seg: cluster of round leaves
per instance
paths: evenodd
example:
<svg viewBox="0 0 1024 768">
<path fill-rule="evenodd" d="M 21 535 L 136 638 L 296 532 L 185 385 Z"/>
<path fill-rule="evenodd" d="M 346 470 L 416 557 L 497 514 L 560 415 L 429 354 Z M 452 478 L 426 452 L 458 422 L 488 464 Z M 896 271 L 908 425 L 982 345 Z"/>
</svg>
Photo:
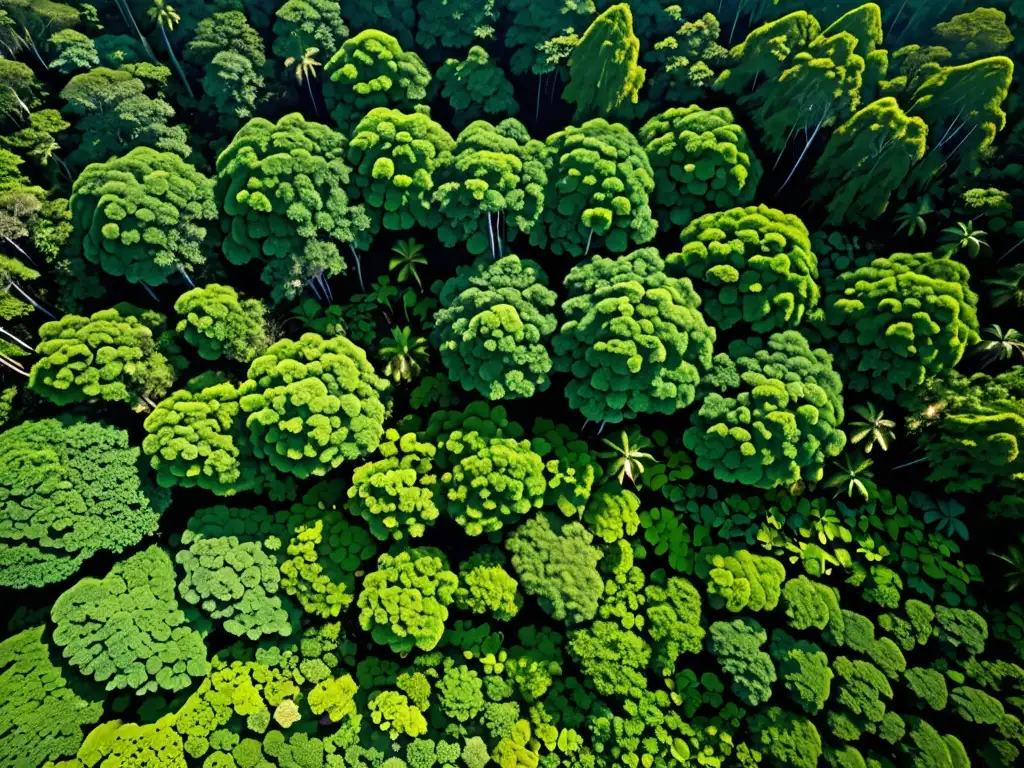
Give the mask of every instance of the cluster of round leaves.
<svg viewBox="0 0 1024 768">
<path fill-rule="evenodd" d="M 530 243 L 560 255 L 566 254 L 575 258 L 587 255 L 592 237 L 597 237 L 605 249 L 618 253 L 625 252 L 631 243 L 641 245 L 651 240 L 657 232 L 657 223 L 652 217 L 649 198 L 654 189 L 654 175 L 648 158 L 637 140 L 624 125 L 596 118 L 578 127 L 570 126 L 548 137 L 548 184 L 544 194 L 545 206 L 538 225 L 530 233 Z"/>
<path fill-rule="evenodd" d="M 53 640 L 68 661 L 83 675 L 105 685 L 108 691 L 128 689 L 140 696 L 160 690 L 174 692 L 188 687 L 194 678 L 202 678 L 210 670 L 202 634 L 189 624 L 175 594 L 175 571 L 169 555 L 158 546 L 152 546 L 115 565 L 105 577 L 82 579 L 62 594 L 52 606 L 51 618 L 55 626 Z"/>
<path fill-rule="evenodd" d="M 194 346 L 203 360 L 217 360 L 223 356 L 239 362 L 247 363 L 263 352 L 267 345 L 263 303 L 255 299 L 240 299 L 235 289 L 228 285 L 210 284 L 202 288 L 194 288 L 181 295 L 175 302 L 175 312 L 182 317 L 175 330 L 189 343 Z"/>
<path fill-rule="evenodd" d="M 834 333 L 825 332 L 833 342 L 848 385 L 853 390 L 871 390 L 886 398 L 923 383 L 926 377 L 949 371 L 959 362 L 967 348 L 978 340 L 977 295 L 968 285 L 969 271 L 964 265 L 949 258 L 926 253 L 896 253 L 889 257 L 876 259 L 868 265 L 841 275 L 839 289 L 826 303 L 826 320 Z"/>
<path fill-rule="evenodd" d="M 207 234 L 206 223 L 218 217 L 211 181 L 176 154 L 157 151 L 148 147 L 137 147 L 125 155 L 87 166 L 75 180 L 70 201 L 74 231 L 82 237 L 81 251 L 87 260 L 98 265 L 108 274 L 126 279 L 132 283 L 153 286 L 161 285 L 180 271 L 190 272 L 204 264 Z"/>
<path fill-rule="evenodd" d="M 665 265 L 654 248 L 644 248 L 614 259 L 597 256 L 574 267 L 564 281 L 569 296 L 561 307 L 566 320 L 553 339 L 555 369 L 573 374 L 565 390 L 570 405 L 592 421 L 617 423 L 647 412 L 669 415 L 693 402 L 702 376 L 711 368 L 715 330 L 707 325 L 700 310 L 700 301 L 689 280 L 666 276 Z"/>
<path fill-rule="evenodd" d="M 760 333 L 796 327 L 818 304 L 820 296 L 817 265 L 807 230 L 800 218 L 763 205 L 737 208 L 705 214 L 690 222 L 681 233 L 682 249 L 665 258 L 668 274 L 689 277 L 705 293 L 705 310 L 716 327 L 726 330 L 741 322 Z"/>
<path fill-rule="evenodd" d="M 30 370 L 29 387 L 58 405 L 91 400 L 116 401 L 134 403 L 141 397 L 160 396 L 170 387 L 174 373 L 165 356 L 159 352 L 151 329 L 136 316 L 122 314 L 116 309 L 107 309 L 95 313 L 89 317 L 70 314 L 42 325 L 39 330 L 41 340 L 36 350 L 40 357 Z"/>
<path fill-rule="evenodd" d="M 685 227 L 696 217 L 708 211 L 719 211 L 748 204 L 753 201 L 763 170 L 749 143 L 743 128 L 736 124 L 730 109 L 723 107 L 705 110 L 695 105 L 670 109 L 648 121 L 640 130 L 638 135 L 653 168 L 655 181 L 653 205 L 660 227 L 664 230 L 672 226 Z"/>
<path fill-rule="evenodd" d="M 822 349 L 812 349 L 800 332 L 790 331 L 770 335 L 766 340 L 736 341 L 729 347 L 729 357 L 736 370 L 722 376 L 723 392 L 710 392 L 691 419 L 692 425 L 684 434 L 684 445 L 695 454 L 699 468 L 712 471 L 718 480 L 768 488 L 800 481 L 816 482 L 822 478 L 826 460 L 839 454 L 847 442 L 841 427 L 844 416 L 841 378 L 832 369 L 832 356 Z"/>
<path fill-rule="evenodd" d="M 0 585 L 15 588 L 36 587 L 64 580 L 75 573 L 86 559 L 103 550 L 120 553 L 156 531 L 160 515 L 168 503 L 167 495 L 150 487 L 140 472 L 139 449 L 131 447 L 127 431 L 95 422 L 48 420 L 26 422 L 0 433 L 0 464 L 4 469 L 0 483 Z"/>
<path fill-rule="evenodd" d="M 468 390 L 474 390 L 492 400 L 526 398 L 549 388 L 552 364 L 548 350 L 549 339 L 558 326 L 552 311 L 558 296 L 547 287 L 547 276 L 537 263 L 509 255 L 495 261 L 480 261 L 445 282 L 440 293 L 441 307 L 435 315 L 432 338 L 452 379 Z"/>
<path fill-rule="evenodd" d="M 417 648 L 428 652 L 438 644 L 444 632 L 444 625 L 459 582 L 458 577 L 449 570 L 440 552 L 427 548 L 405 549 L 394 556 L 384 554 L 378 559 L 377 568 L 364 577 L 358 601 L 360 627 L 370 632 L 375 642 L 391 647 L 395 652 L 404 653 Z"/>
</svg>

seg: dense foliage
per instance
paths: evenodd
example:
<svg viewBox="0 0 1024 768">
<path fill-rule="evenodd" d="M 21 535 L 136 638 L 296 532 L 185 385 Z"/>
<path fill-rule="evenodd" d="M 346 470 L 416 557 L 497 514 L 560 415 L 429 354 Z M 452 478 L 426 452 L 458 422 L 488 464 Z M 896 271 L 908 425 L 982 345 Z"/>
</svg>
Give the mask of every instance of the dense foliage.
<svg viewBox="0 0 1024 768">
<path fill-rule="evenodd" d="M 6 628 L 0 638 L 0 766 L 38 768 L 1012 768 L 1024 762 L 1024 332 L 1016 329 L 1024 302 L 1024 105 L 1013 75 L 1024 46 L 1024 3 L 957 0 L 691 0 L 214 0 L 8 0 L 0 4 L 0 578 Z"/>
</svg>

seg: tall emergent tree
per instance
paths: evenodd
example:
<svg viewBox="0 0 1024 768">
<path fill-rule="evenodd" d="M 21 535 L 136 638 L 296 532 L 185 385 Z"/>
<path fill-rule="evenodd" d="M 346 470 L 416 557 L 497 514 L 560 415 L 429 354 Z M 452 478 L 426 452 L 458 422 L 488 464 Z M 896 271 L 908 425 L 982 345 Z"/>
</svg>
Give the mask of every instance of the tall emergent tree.
<svg viewBox="0 0 1024 768">
<path fill-rule="evenodd" d="M 700 379 L 711 369 L 715 330 L 707 325 L 700 309 L 700 301 L 688 278 L 667 277 L 664 263 L 653 248 L 644 248 L 614 259 L 596 256 L 575 266 L 564 280 L 569 295 L 561 307 L 566 320 L 553 339 L 555 369 L 573 375 L 565 390 L 570 405 L 591 421 L 618 423 L 644 413 L 672 414 L 693 402 Z"/>
<path fill-rule="evenodd" d="M 338 243 L 353 245 L 357 237 L 371 225 L 361 205 L 351 205 L 345 190 L 351 171 L 345 160 L 346 138 L 326 126 L 307 121 L 298 113 L 282 117 L 276 124 L 259 117 L 251 120 L 237 133 L 229 146 L 218 156 L 215 197 L 223 213 L 221 222 L 225 235 L 223 254 L 232 264 L 243 265 L 255 260 L 266 262 L 262 277 L 275 301 L 296 296 L 307 284 L 316 295 L 330 298 L 331 290 L 326 279 L 346 271 L 345 259 L 338 250 Z"/>
<path fill-rule="evenodd" d="M 569 81 L 563 93 L 563 100 L 576 105 L 576 117 L 608 116 L 626 100 L 635 104 L 647 73 L 638 64 L 640 41 L 633 32 L 633 19 L 629 4 L 622 3 L 612 6 L 595 18 L 569 57 Z"/>
<path fill-rule="evenodd" d="M 645 152 L 631 132 L 621 123 L 609 124 L 604 118 L 595 118 L 578 127 L 570 126 L 548 137 L 548 181 L 544 196 L 544 210 L 538 225 L 531 230 L 530 243 L 550 250 L 557 255 L 567 254 L 575 258 L 588 255 L 595 235 L 604 248 L 617 253 L 626 251 L 631 244 L 641 245 L 650 241 L 657 232 L 657 223 L 652 217 L 649 198 L 655 187 L 653 171 Z"/>
</svg>

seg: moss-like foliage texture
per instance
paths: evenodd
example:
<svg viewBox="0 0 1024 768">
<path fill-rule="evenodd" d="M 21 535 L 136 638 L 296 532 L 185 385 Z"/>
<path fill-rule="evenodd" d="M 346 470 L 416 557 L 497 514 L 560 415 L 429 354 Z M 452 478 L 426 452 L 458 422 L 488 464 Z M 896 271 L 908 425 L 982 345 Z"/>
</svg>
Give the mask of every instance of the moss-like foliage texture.
<svg viewBox="0 0 1024 768">
<path fill-rule="evenodd" d="M 83 729 L 98 722 L 103 713 L 102 697 L 96 692 L 90 693 L 72 686 L 60 667 L 51 662 L 51 647 L 44 635 L 44 626 L 38 626 L 13 635 L 0 643 L 0 729 L 0 757 L 6 765 L 41 765 L 47 761 L 75 755 L 84 738 Z"/>
<path fill-rule="evenodd" d="M 741 322 L 759 333 L 796 327 L 819 303 L 820 293 L 816 258 L 812 251 L 808 230 L 799 218 L 764 205 L 738 208 L 706 214 L 690 222 L 681 232 L 682 250 L 665 257 L 669 274 L 690 277 L 706 299 L 705 310 L 716 326 L 725 330 Z"/>
<path fill-rule="evenodd" d="M 437 449 L 433 444 L 419 441 L 415 433 L 400 434 L 396 429 L 388 429 L 378 449 L 381 458 L 359 466 L 353 472 L 351 485 L 348 490 L 347 510 L 360 516 L 368 525 L 371 533 L 382 541 L 393 539 L 397 541 L 422 537 L 440 514 L 438 503 L 438 476 L 434 462 Z"/>
<path fill-rule="evenodd" d="M 811 349 L 804 337 L 794 330 L 771 335 L 765 343 L 734 342 L 730 347 L 730 357 L 735 363 L 735 374 L 721 392 L 710 392 L 691 420 L 693 425 L 685 432 L 684 443 L 696 456 L 698 466 L 712 472 L 720 480 L 767 488 L 799 481 L 816 482 L 822 477 L 826 460 L 839 454 L 847 442 L 841 427 L 844 417 L 841 379 L 833 370 L 831 356 L 822 349 Z"/>
<path fill-rule="evenodd" d="M 595 237 L 598 246 L 617 253 L 625 252 L 632 244 L 641 245 L 650 241 L 656 233 L 657 223 L 652 217 L 650 198 L 655 186 L 652 166 L 637 139 L 624 125 L 596 118 L 578 127 L 570 126 L 549 136 L 546 141 L 548 153 L 548 184 L 544 195 L 545 207 L 539 223 L 530 233 L 530 243 L 557 254 L 578 258 L 587 255 Z"/>
<path fill-rule="evenodd" d="M 383 433 L 384 408 L 379 396 L 387 382 L 376 375 L 363 350 L 341 335 L 327 340 L 317 334 L 306 333 L 297 341 L 279 340 L 251 364 L 239 404 L 246 417 L 254 454 L 278 470 L 303 478 L 323 475 L 343 462 L 359 459 L 376 449 Z"/>
<path fill-rule="evenodd" d="M 284 116 L 276 124 L 262 118 L 255 118 L 244 125 L 217 159 L 215 197 L 222 212 L 223 254 L 231 264 L 244 265 L 254 261 L 266 263 L 262 275 L 274 301 L 295 297 L 309 280 L 322 275 L 333 276 L 343 273 L 347 267 L 336 243 L 351 244 L 370 224 L 361 206 L 350 205 L 346 190 L 351 170 L 345 161 L 346 139 L 327 126 L 307 121 L 298 113 Z"/>
<path fill-rule="evenodd" d="M 837 356 L 850 388 L 857 391 L 869 389 L 889 399 L 899 392 L 923 383 L 926 377 L 950 370 L 960 361 L 968 346 L 978 340 L 977 295 L 968 285 L 969 271 L 962 263 L 928 253 L 897 253 L 840 276 L 841 290 L 826 305 L 827 322 L 835 329 Z"/>
<path fill-rule="evenodd" d="M 360 626 L 371 633 L 375 642 L 388 646 L 396 652 L 409 652 L 415 647 L 428 652 L 440 641 L 448 615 L 448 606 L 453 602 L 455 592 L 459 585 L 458 577 L 448 569 L 439 553 L 430 549 L 408 549 L 395 556 L 383 555 L 378 559 L 376 570 L 365 575 L 358 603 Z"/>
<path fill-rule="evenodd" d="M 712 210 L 723 210 L 748 204 L 754 199 L 763 171 L 761 164 L 753 152 L 743 128 L 735 122 L 731 111 L 724 107 L 705 110 L 694 104 L 683 107 L 674 107 L 652 118 L 640 129 L 638 137 L 649 157 L 654 173 L 655 185 L 653 199 L 654 212 L 662 230 L 686 226 L 696 217 Z"/>
<path fill-rule="evenodd" d="M 333 120 L 342 132 L 349 133 L 366 113 L 375 108 L 382 107 L 410 110 L 425 97 L 431 81 L 430 72 L 415 52 L 405 51 L 397 39 L 377 28 L 365 29 L 344 42 L 324 65 L 324 99 Z"/>
<path fill-rule="evenodd" d="M 135 316 L 122 316 L 116 308 L 97 312 L 90 316 L 68 315 L 42 325 L 39 330 L 41 340 L 36 350 L 40 357 L 30 371 L 29 384 L 36 392 L 59 405 L 91 400 L 117 401 L 135 404 L 140 398 L 159 397 L 170 387 L 174 373 L 165 356 L 159 351 L 151 329 Z"/>
<path fill-rule="evenodd" d="M 707 325 L 700 310 L 700 301 L 689 280 L 666 277 L 662 260 L 654 248 L 645 248 L 615 259 L 597 256 L 574 267 L 565 279 L 568 297 L 561 307 L 566 320 L 553 340 L 556 369 L 573 374 L 565 390 L 570 405 L 592 421 L 617 423 L 643 413 L 671 414 L 693 402 L 701 377 L 711 366 L 715 331 Z"/>
<path fill-rule="evenodd" d="M 452 379 L 491 400 L 526 398 L 548 389 L 552 364 L 549 352 L 550 338 L 557 328 L 557 321 L 553 311 L 558 295 L 547 287 L 548 277 L 537 263 L 510 255 L 495 261 L 480 261 L 444 283 L 440 294 L 441 308 L 435 315 L 432 338 Z"/>
<path fill-rule="evenodd" d="M 450 57 L 437 71 L 437 80 L 441 95 L 449 102 L 453 111 L 453 125 L 461 129 L 471 121 L 496 115 L 515 116 L 520 110 L 515 98 L 513 88 L 504 71 L 481 46 L 472 46 L 462 61 Z"/>
<path fill-rule="evenodd" d="M 190 344 L 196 348 L 199 355 L 205 360 L 216 360 L 224 357 L 247 364 L 267 347 L 267 334 L 263 303 L 256 299 L 241 299 L 233 287 L 213 283 L 201 288 L 194 288 L 181 295 L 175 302 L 174 309 L 181 318 L 176 327 L 177 332 Z"/>
<path fill-rule="evenodd" d="M 102 579 L 86 578 L 74 585 L 55 601 L 51 613 L 54 629 L 53 640 L 70 664 L 83 674 L 105 685 L 107 691 L 126 689 L 139 695 L 162 690 L 173 693 L 188 687 L 194 678 L 202 678 L 208 671 L 207 651 L 201 634 L 189 624 L 175 594 L 175 572 L 170 556 L 158 546 L 153 546 L 119 563 Z"/>
<path fill-rule="evenodd" d="M 191 272 L 205 264 L 207 253 L 207 223 L 215 219 L 217 214 L 211 181 L 176 154 L 157 151 L 148 147 L 137 147 L 125 155 L 88 166 L 76 179 L 71 196 L 72 221 L 81 238 L 81 252 L 89 262 L 99 265 L 104 272 L 136 284 L 159 286 L 180 272 Z"/>
<path fill-rule="evenodd" d="M 0 533 L 0 585 L 15 588 L 36 587 L 64 580 L 75 573 L 88 558 L 101 551 L 119 553 L 156 532 L 160 515 L 169 499 L 151 487 L 142 473 L 138 448 L 131 447 L 127 431 L 94 422 L 66 422 L 48 419 L 40 421 L 27 421 L 0 434 Z"/>
</svg>

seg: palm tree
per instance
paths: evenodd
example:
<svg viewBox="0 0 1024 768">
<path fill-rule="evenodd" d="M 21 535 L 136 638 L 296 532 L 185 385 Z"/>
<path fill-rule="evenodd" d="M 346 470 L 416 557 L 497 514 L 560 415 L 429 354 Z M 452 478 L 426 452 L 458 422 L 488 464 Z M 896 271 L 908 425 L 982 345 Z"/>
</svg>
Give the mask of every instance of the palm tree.
<svg viewBox="0 0 1024 768">
<path fill-rule="evenodd" d="M 974 229 L 973 222 L 959 222 L 953 226 L 944 229 L 940 238 L 943 243 L 938 250 L 945 256 L 951 256 L 962 250 L 966 250 L 968 257 L 972 259 L 977 257 L 982 249 L 988 247 L 985 231 Z"/>
<path fill-rule="evenodd" d="M 149 17 L 155 21 L 161 32 L 164 42 L 175 68 L 187 91 L 190 98 L 194 100 L 195 96 L 176 56 L 168 37 L 167 32 L 172 30 L 181 20 L 180 14 L 164 0 L 153 0 L 153 5 L 148 12 Z"/>
<path fill-rule="evenodd" d="M 876 443 L 883 451 L 887 451 L 889 444 L 894 440 L 895 436 L 893 429 L 897 424 L 893 421 L 884 418 L 884 411 L 878 410 L 872 402 L 865 406 L 856 406 L 852 409 L 862 420 L 852 422 L 850 426 L 854 429 L 851 439 L 851 444 L 856 444 L 866 439 L 867 443 L 864 448 L 865 453 L 870 453 Z"/>
<path fill-rule="evenodd" d="M 1007 591 L 1012 592 L 1018 589 L 1024 581 L 1024 538 L 1022 538 L 1020 544 L 1022 545 L 1009 545 L 1007 554 L 999 554 L 995 552 L 989 551 L 989 554 L 1003 561 L 1009 565 L 1010 569 L 1005 576 L 1006 580 L 1005 582 Z"/>
<path fill-rule="evenodd" d="M 408 327 L 392 329 L 392 340 L 381 347 L 379 351 L 379 357 L 387 363 L 383 373 L 397 383 L 404 381 L 410 381 L 418 375 L 421 369 L 420 360 L 424 361 L 428 358 L 427 341 L 424 337 L 413 336 L 412 330 Z"/>
<path fill-rule="evenodd" d="M 916 233 L 925 234 L 927 230 L 927 223 L 925 217 L 933 212 L 929 198 L 925 197 L 916 203 L 908 202 L 900 207 L 896 215 L 897 226 L 896 233 L 906 230 L 908 236 L 913 237 Z"/>
<path fill-rule="evenodd" d="M 982 367 L 986 367 L 996 360 L 1010 360 L 1016 351 L 1024 355 L 1024 335 L 1012 328 L 1004 330 L 998 325 L 991 325 L 981 332 L 989 337 L 979 342 L 978 349 L 979 353 L 988 354 L 987 359 L 982 363 Z"/>
<path fill-rule="evenodd" d="M 855 492 L 863 497 L 865 501 L 869 501 L 877 492 L 877 487 L 873 480 L 873 472 L 869 469 L 873 463 L 872 459 L 861 456 L 855 458 L 850 454 L 845 454 L 843 463 L 833 462 L 839 467 L 839 471 L 826 482 L 825 487 L 840 488 L 835 495 L 835 498 L 842 494 L 845 486 L 846 494 L 852 498 Z"/>
<path fill-rule="evenodd" d="M 637 480 L 644 471 L 644 467 L 640 459 L 647 459 L 654 460 L 654 456 L 641 450 L 650 446 L 650 441 L 636 433 L 631 434 L 622 429 L 617 443 L 605 438 L 602 443 L 610 447 L 610 451 L 602 452 L 598 454 L 601 458 L 610 458 L 615 459 L 609 469 L 609 474 L 617 474 L 618 481 L 623 485 L 626 477 L 636 486 Z"/>
<path fill-rule="evenodd" d="M 315 78 L 317 73 L 317 68 L 321 66 L 320 62 L 315 58 L 320 49 L 316 47 L 307 47 L 301 57 L 289 56 L 284 63 L 286 68 L 295 67 L 295 77 L 300 86 L 305 82 L 317 117 L 319 117 L 318 109 L 310 81 Z"/>
<path fill-rule="evenodd" d="M 425 247 L 412 238 L 403 241 L 399 241 L 391 250 L 398 255 L 390 259 L 389 266 L 390 272 L 398 268 L 397 282 L 402 283 L 411 276 L 416 282 L 422 292 L 423 286 L 417 270 L 417 265 L 424 265 L 428 263 L 426 257 L 421 255 Z"/>
<path fill-rule="evenodd" d="M 1000 271 L 997 277 L 983 281 L 992 288 L 990 293 L 992 304 L 997 307 L 1011 303 L 1018 308 L 1024 306 L 1024 263 L 1011 266 Z"/>
<path fill-rule="evenodd" d="M 131 11 L 128 0 L 114 0 L 115 4 L 120 12 L 125 21 L 134 31 L 149 56 L 154 64 L 158 63 L 156 58 L 148 42 L 141 32 Z"/>
</svg>

